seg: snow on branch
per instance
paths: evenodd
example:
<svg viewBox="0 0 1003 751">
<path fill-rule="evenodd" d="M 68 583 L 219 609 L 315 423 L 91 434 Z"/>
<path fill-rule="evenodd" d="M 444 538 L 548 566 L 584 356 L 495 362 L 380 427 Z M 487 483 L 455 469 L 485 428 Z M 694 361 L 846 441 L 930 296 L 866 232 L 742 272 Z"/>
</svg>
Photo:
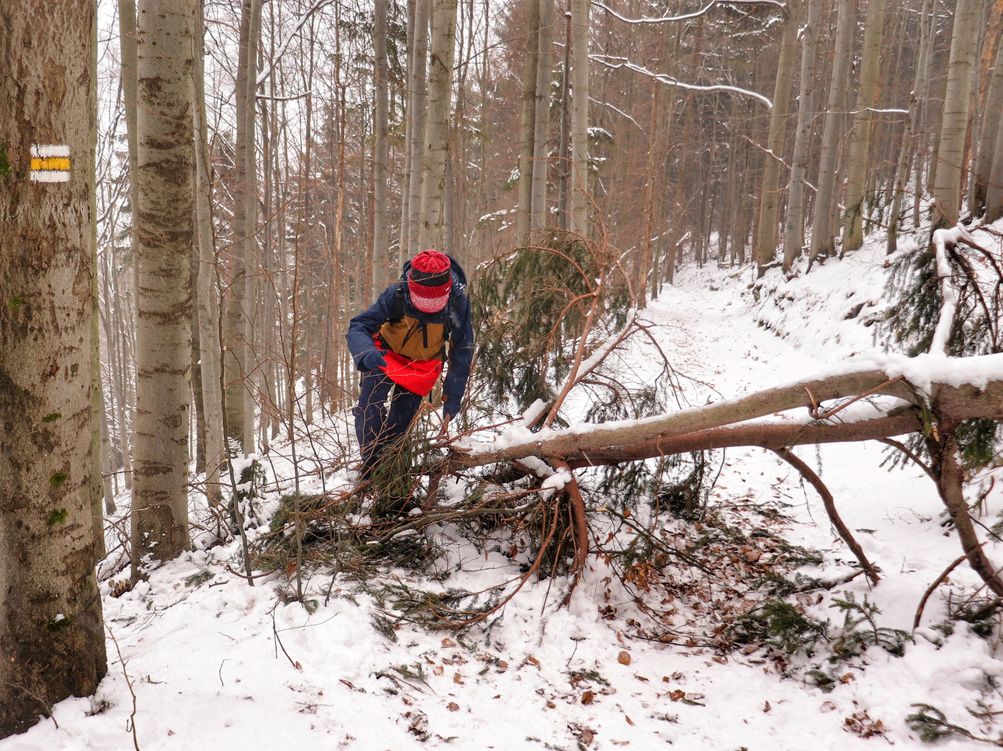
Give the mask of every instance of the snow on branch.
<svg viewBox="0 0 1003 751">
<path fill-rule="evenodd" d="M 708 13 L 717 6 L 727 5 L 731 6 L 738 5 L 770 5 L 782 9 L 786 9 L 786 4 L 778 0 L 711 0 L 705 6 L 694 12 L 671 16 L 649 17 L 632 18 L 624 16 L 603 3 L 593 0 L 592 5 L 605 11 L 621 22 L 634 25 L 643 25 L 685 21 L 700 17 Z"/>
<path fill-rule="evenodd" d="M 683 82 L 668 75 L 654 72 L 625 58 L 598 54 L 591 54 L 590 59 L 608 68 L 616 70 L 625 69 L 642 74 L 662 83 L 687 90 L 706 92 L 726 92 L 751 98 L 761 103 L 768 109 L 772 109 L 772 100 L 761 94 L 744 88 L 723 84 L 695 84 Z"/>
<path fill-rule="evenodd" d="M 335 0 L 316 0 L 296 21 L 293 29 L 282 42 L 267 66 L 259 74 L 256 81 L 256 87 L 262 86 L 272 73 L 277 63 L 281 60 L 293 38 L 297 36 L 302 28 L 312 15 L 327 6 L 332 4 Z"/>
</svg>

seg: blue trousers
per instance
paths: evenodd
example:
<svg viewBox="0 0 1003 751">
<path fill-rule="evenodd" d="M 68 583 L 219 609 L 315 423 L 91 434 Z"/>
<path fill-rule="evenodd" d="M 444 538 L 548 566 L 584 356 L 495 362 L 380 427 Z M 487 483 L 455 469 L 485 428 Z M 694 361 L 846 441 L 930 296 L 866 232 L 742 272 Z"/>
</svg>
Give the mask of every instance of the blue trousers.
<svg viewBox="0 0 1003 751">
<path fill-rule="evenodd" d="M 422 397 L 396 384 L 381 371 L 364 371 L 361 377 L 359 402 L 353 410 L 356 432 L 361 450 L 362 464 L 362 476 L 367 479 L 384 447 L 405 433 L 418 410 Z M 390 405 L 388 412 L 386 404 L 389 395 Z"/>
</svg>

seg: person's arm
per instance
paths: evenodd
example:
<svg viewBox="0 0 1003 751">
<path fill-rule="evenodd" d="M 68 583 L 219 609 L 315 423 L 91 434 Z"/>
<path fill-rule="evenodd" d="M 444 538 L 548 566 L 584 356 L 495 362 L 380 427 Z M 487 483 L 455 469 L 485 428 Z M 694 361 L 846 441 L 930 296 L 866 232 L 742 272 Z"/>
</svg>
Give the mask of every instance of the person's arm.
<svg viewBox="0 0 1003 751">
<path fill-rule="evenodd" d="M 454 322 L 449 351 L 447 374 L 443 384 L 443 400 L 444 412 L 447 418 L 458 414 L 470 372 L 474 348 L 474 338 L 471 320 L 469 299 L 464 295 L 459 301 L 456 312 L 459 320 Z"/>
<path fill-rule="evenodd" d="M 380 352 L 373 342 L 373 336 L 385 322 L 390 319 L 393 300 L 397 288 L 396 284 L 386 289 L 377 299 L 371 307 L 351 319 L 346 337 L 349 349 L 356 366 L 360 370 L 364 369 L 362 364 L 367 355 L 374 352 Z"/>
</svg>

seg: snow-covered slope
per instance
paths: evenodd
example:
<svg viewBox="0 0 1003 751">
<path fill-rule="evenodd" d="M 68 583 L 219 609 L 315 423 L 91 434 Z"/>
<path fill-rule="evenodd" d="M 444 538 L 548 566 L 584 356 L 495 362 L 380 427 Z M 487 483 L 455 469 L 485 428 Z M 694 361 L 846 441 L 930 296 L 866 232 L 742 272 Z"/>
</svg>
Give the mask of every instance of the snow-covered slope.
<svg viewBox="0 0 1003 751">
<path fill-rule="evenodd" d="M 190 553 L 119 597 L 104 596 L 110 670 L 95 697 L 66 700 L 32 731 L 0 743 L 0 749 L 125 749 L 195 749 L 338 748 L 567 749 L 808 749 L 920 748 L 923 743 L 905 721 L 919 703 L 933 706 L 976 735 L 999 736 L 993 720 L 1003 698 L 994 688 L 1003 676 L 994 641 L 980 638 L 960 623 L 949 636 L 928 627 L 945 620 L 948 592 L 956 599 L 979 584 L 967 567 L 959 567 L 926 606 L 922 628 L 900 658 L 872 646 L 863 656 L 829 666 L 827 645 L 785 663 L 759 648 L 722 654 L 707 646 L 634 639 L 629 598 L 600 559 L 592 560 L 568 607 L 561 607 L 547 580 L 527 584 L 491 627 L 458 636 L 402 624 L 391 639 L 373 621 L 381 611 L 379 581 L 364 588 L 352 579 L 314 574 L 306 586 L 317 607 L 313 612 L 278 598 L 279 577 L 260 578 L 252 589 L 230 570 L 239 568 L 237 544 Z M 886 262 L 879 248 L 869 247 L 790 282 L 770 275 L 755 298 L 747 273 L 690 269 L 646 311 L 662 348 L 682 376 L 689 404 L 732 396 L 815 373 L 850 356 L 875 352 L 872 323 L 883 308 Z M 885 449 L 874 443 L 798 448 L 796 454 L 821 473 L 848 525 L 884 577 L 872 590 L 860 576 L 829 591 L 794 598 L 814 618 L 842 621 L 831 605 L 836 596 L 877 605 L 877 626 L 908 631 L 925 588 L 961 553 L 957 539 L 941 525 L 941 504 L 929 479 L 913 466 L 890 472 L 880 468 Z M 850 573 L 852 557 L 830 527 L 818 498 L 784 462 L 762 450 L 730 450 L 710 500 L 724 514 L 783 512 L 782 532 L 790 543 L 824 552 L 824 561 L 803 572 L 827 580 Z M 476 589 L 518 574 L 502 553 L 456 545 L 465 571 L 440 585 Z M 824 692 L 808 678 L 813 663 L 836 672 L 836 684 Z M 631 365 L 640 379 L 656 374 L 639 343 Z M 999 489 L 986 497 L 988 525 L 1003 504 Z M 974 741 L 955 736 L 939 743 L 940 749 L 969 749 Z M 394 571 L 386 581 L 416 582 L 417 575 Z M 1003 550 L 991 542 L 986 549 L 995 560 L 1003 560 Z"/>
</svg>

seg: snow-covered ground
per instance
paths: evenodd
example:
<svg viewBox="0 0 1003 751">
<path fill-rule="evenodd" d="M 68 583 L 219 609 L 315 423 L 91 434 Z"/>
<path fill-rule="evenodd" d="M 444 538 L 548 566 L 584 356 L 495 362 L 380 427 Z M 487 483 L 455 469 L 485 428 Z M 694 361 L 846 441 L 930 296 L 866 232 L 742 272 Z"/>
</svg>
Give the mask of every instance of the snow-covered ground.
<svg viewBox="0 0 1003 751">
<path fill-rule="evenodd" d="M 50 718 L 23 735 L 0 742 L 0 749 L 127 749 L 211 749 L 569 749 L 660 748 L 771 751 L 810 749 L 919 748 L 925 745 L 905 722 L 917 704 L 933 705 L 952 722 L 980 735 L 999 736 L 991 718 L 1003 709 L 1003 695 L 994 689 L 1003 677 L 994 642 L 976 636 L 962 623 L 947 637 L 929 627 L 945 620 L 945 593 L 977 586 L 975 574 L 962 565 L 926 605 L 922 628 L 900 658 L 875 647 L 837 667 L 838 681 L 827 693 L 807 679 L 808 658 L 795 658 L 788 675 L 761 650 L 731 652 L 638 639 L 623 617 L 599 610 L 623 595 L 600 560 L 592 560 L 568 607 L 561 607 L 547 580 L 527 584 L 490 628 L 458 635 L 401 624 L 392 640 L 373 624 L 381 603 L 351 579 L 314 576 L 308 585 L 319 606 L 312 613 L 277 596 L 280 578 L 263 578 L 252 588 L 228 569 L 239 569 L 237 544 L 190 553 L 119 597 L 104 596 L 110 669 L 96 696 L 60 702 Z M 812 374 L 852 356 L 874 352 L 872 317 L 879 314 L 887 270 L 881 249 L 870 247 L 788 283 L 769 276 L 770 292 L 755 300 L 747 271 L 691 270 L 646 311 L 662 348 L 682 375 L 690 404 L 734 396 Z M 913 466 L 890 471 L 880 468 L 885 447 L 864 443 L 797 448 L 796 453 L 823 476 L 844 519 L 884 578 L 872 589 L 861 576 L 826 593 L 799 597 L 809 614 L 838 623 L 842 616 L 830 607 L 833 596 L 865 598 L 879 607 L 878 625 L 908 631 L 923 591 L 962 552 L 955 536 L 941 525 L 941 504 L 929 479 Z M 830 527 L 817 494 L 774 454 L 760 450 L 728 450 L 710 503 L 726 511 L 748 504 L 773 505 L 791 518 L 783 524 L 789 542 L 825 552 L 825 562 L 806 572 L 825 579 L 849 573 L 853 558 Z M 467 560 L 458 581 L 471 590 L 517 575 L 512 563 L 498 552 Z M 957 736 L 937 742 L 940 749 L 969 749 L 983 744 Z M 987 497 L 989 526 L 1003 503 L 1000 490 Z M 644 351 L 639 343 L 634 366 L 644 376 Z M 989 543 L 989 556 L 1003 561 L 1003 549 Z"/>
</svg>

